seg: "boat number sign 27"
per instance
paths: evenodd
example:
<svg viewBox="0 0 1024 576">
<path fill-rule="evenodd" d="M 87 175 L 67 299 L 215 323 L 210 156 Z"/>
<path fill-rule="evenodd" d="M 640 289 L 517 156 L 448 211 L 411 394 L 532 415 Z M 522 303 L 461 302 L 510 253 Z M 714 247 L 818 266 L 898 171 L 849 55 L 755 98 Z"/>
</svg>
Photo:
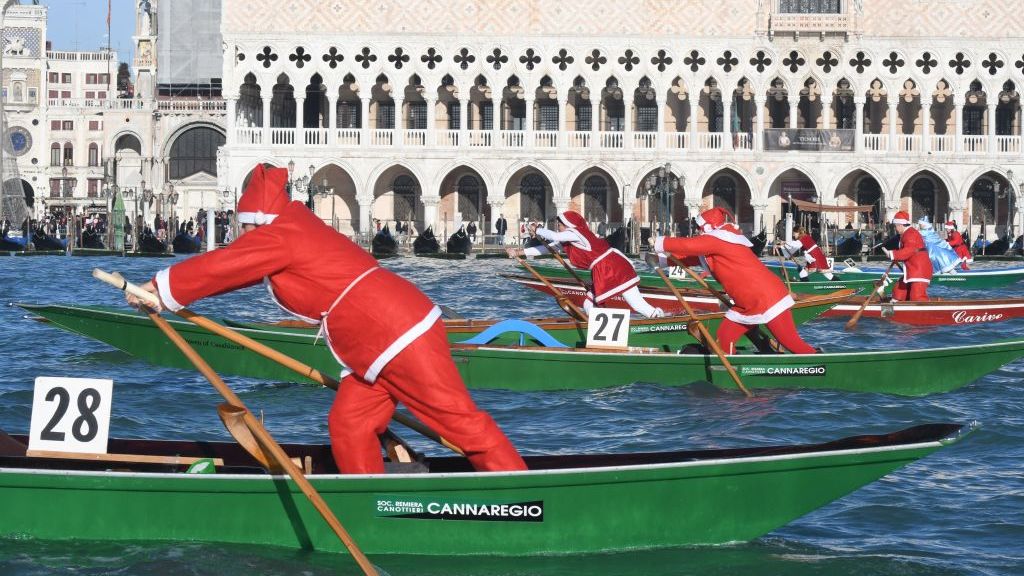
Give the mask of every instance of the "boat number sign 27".
<svg viewBox="0 0 1024 576">
<path fill-rule="evenodd" d="M 29 449 L 35 451 L 49 451 L 102 454 L 107 452 L 113 380 L 99 379 L 38 377 L 35 382 L 30 428 Z"/>
<path fill-rule="evenodd" d="M 595 308 L 589 310 L 586 348 L 610 348 L 623 349 L 628 347 L 630 313 L 627 309 Z"/>
</svg>

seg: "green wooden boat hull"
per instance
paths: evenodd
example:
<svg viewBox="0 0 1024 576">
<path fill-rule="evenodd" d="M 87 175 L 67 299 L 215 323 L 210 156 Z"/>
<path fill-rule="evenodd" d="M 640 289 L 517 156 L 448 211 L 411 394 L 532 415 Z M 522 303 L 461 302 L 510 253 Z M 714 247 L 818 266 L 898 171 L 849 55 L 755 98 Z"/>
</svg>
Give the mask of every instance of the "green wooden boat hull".
<svg viewBox="0 0 1024 576">
<path fill-rule="evenodd" d="M 862 294 L 870 291 L 874 284 L 874 279 L 858 279 L 848 278 L 829 280 L 823 276 L 812 281 L 800 282 L 794 272 L 789 275 L 791 292 L 803 294 L 825 294 L 845 289 L 854 289 L 856 294 Z M 555 266 L 540 264 L 530 264 L 537 272 L 548 278 L 572 279 L 572 275 L 562 266 Z M 643 271 L 637 271 L 641 287 L 657 288 L 662 289 L 666 287 L 664 282 L 657 274 Z M 697 282 L 689 278 L 672 278 L 673 283 L 677 288 L 694 290 L 701 288 Z M 585 281 L 590 282 L 590 272 L 586 270 L 573 270 Z M 724 290 L 720 284 L 716 281 L 709 279 L 708 283 L 713 288 L 720 291 Z"/>
<path fill-rule="evenodd" d="M 965 289 L 979 289 L 1005 287 L 1016 283 L 1024 278 L 1024 267 L 993 269 L 974 269 L 951 274 L 934 274 L 931 281 L 930 286 L 938 286 Z M 844 282 L 873 282 L 880 279 L 884 273 L 885 267 L 873 269 L 864 269 L 857 271 L 842 271 L 833 277 Z M 820 272 L 813 272 L 808 276 L 812 282 L 823 281 L 827 280 Z M 782 267 L 774 263 L 767 263 L 768 268 L 781 277 L 783 274 Z M 902 271 L 895 267 L 890 273 L 890 278 L 897 279 L 902 278 Z M 787 272 L 792 279 L 796 268 L 787 264 Z M 888 289 L 891 293 L 891 284 Z"/>
<path fill-rule="evenodd" d="M 442 555 L 506 555 L 569 554 L 730 543 L 753 540 L 962 438 L 970 429 L 951 424 L 930 424 L 887 435 L 854 437 L 825 444 L 643 454 L 527 457 L 531 472 L 479 473 L 468 471 L 464 459 L 429 458 L 430 473 L 343 476 L 313 473 L 309 479 L 364 552 L 372 556 L 391 554 Z M 291 481 L 248 468 L 245 475 L 226 468 L 215 474 L 140 471 L 112 472 L 93 462 L 51 461 L 42 466 L 39 458 L 0 456 L 0 537 L 49 540 L 188 541 L 266 545 L 334 552 L 344 548 Z M 188 444 L 207 454 L 234 447 L 204 442 L 175 444 L 163 452 Z M 111 453 L 130 443 L 156 445 L 161 442 L 111 440 Z M 386 571 L 387 558 L 373 560 Z"/>
<path fill-rule="evenodd" d="M 804 389 L 826 389 L 916 396 L 949 391 L 963 386 L 1024 355 L 1024 340 L 1007 340 L 987 344 L 912 350 L 843 352 L 808 355 L 732 355 L 727 357 L 749 389 L 795 388 Z M 718 357 L 693 354 L 682 355 L 659 352 L 602 352 L 590 350 L 545 350 L 537 348 L 482 346 L 454 346 L 451 352 L 468 387 L 523 390 L 586 389 L 617 386 L 640 382 L 677 386 L 706 381 L 725 389 L 737 389 Z"/>
<path fill-rule="evenodd" d="M 24 309 L 43 318 L 53 325 L 102 342 L 153 364 L 192 370 L 193 366 L 145 315 L 130 309 L 95 306 L 74 306 L 18 304 Z M 284 381 L 304 380 L 301 376 L 189 322 L 168 317 L 168 320 L 218 373 Z M 317 339 L 315 330 L 291 328 L 268 328 L 264 325 L 258 328 L 234 327 L 238 332 L 305 363 L 327 374 L 338 374 L 341 368 L 327 347 L 323 338 Z M 637 321 L 631 324 L 630 344 L 637 346 L 678 348 L 695 341 L 686 330 L 686 321 L 670 319 L 666 321 Z M 586 339 L 585 329 L 572 322 L 553 321 L 542 325 L 558 340 L 570 347 L 583 344 Z M 825 303 L 794 306 L 794 321 L 801 323 L 818 316 L 836 304 L 833 300 Z M 489 323 L 484 322 L 479 325 L 465 324 L 463 330 L 449 330 L 449 341 L 460 342 L 480 333 Z M 494 343 L 512 345 L 536 343 L 531 339 L 521 339 L 519 333 L 501 335 Z M 713 332 L 723 317 L 719 314 L 706 323 Z"/>
</svg>

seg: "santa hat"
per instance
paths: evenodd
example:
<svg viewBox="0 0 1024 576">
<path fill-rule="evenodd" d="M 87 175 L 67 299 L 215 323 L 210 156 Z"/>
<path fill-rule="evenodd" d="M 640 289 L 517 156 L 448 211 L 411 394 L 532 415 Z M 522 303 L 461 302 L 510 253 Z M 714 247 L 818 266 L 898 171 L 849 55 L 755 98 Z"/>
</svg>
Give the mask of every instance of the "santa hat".
<svg viewBox="0 0 1024 576">
<path fill-rule="evenodd" d="M 288 170 L 283 168 L 266 168 L 261 164 L 254 169 L 250 181 L 238 202 L 238 223 L 243 224 L 252 224 L 261 225 L 270 224 L 286 206 L 289 201 L 284 189 L 288 179 Z"/>
<path fill-rule="evenodd" d="M 928 217 L 924 216 L 918 220 L 918 227 L 923 230 L 932 230 L 932 225 L 930 222 Z"/>
<path fill-rule="evenodd" d="M 752 244 L 742 233 L 736 226 L 727 221 L 733 216 L 726 210 L 722 208 L 716 207 L 701 213 L 696 219 L 697 222 L 704 234 L 715 237 L 730 243 L 751 247 Z"/>
<path fill-rule="evenodd" d="M 568 210 L 559 214 L 558 217 L 559 221 L 568 228 L 573 229 L 581 228 L 582 229 L 589 229 L 586 221 L 582 215 L 575 211 Z"/>
<path fill-rule="evenodd" d="M 909 214 L 905 211 L 898 211 L 894 216 L 891 221 L 892 224 L 909 225 L 911 224 L 910 218 Z"/>
<path fill-rule="evenodd" d="M 947 221 L 945 224 L 945 228 L 948 230 L 954 230 L 956 229 L 956 225 L 955 221 Z"/>
</svg>

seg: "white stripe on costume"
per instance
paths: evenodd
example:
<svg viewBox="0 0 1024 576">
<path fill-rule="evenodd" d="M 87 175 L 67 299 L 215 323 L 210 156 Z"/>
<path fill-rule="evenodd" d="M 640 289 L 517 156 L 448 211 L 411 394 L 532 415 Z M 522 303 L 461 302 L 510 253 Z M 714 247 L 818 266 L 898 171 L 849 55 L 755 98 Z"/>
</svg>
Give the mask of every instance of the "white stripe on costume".
<svg viewBox="0 0 1024 576">
<path fill-rule="evenodd" d="M 625 259 L 625 255 L 621 253 L 621 252 L 614 248 L 610 248 L 592 261 L 588 269 L 593 270 L 594 266 L 601 260 L 609 255 L 613 253 L 617 253 Z"/>
<path fill-rule="evenodd" d="M 629 288 L 638 284 L 640 280 L 638 276 L 634 276 L 633 278 L 622 284 L 606 291 L 603 294 L 595 296 L 595 300 L 599 304 L 608 299 L 617 295 L 622 292 L 629 289 Z"/>
<path fill-rule="evenodd" d="M 745 315 L 737 312 L 733 309 L 727 310 L 725 317 L 735 322 L 746 325 L 751 325 L 764 324 L 771 321 L 779 315 L 792 307 L 795 303 L 791 295 L 787 295 L 767 310 L 761 314 Z"/>
<path fill-rule="evenodd" d="M 369 367 L 363 379 L 373 384 L 382 369 L 403 350 L 419 337 L 428 331 L 441 316 L 441 309 L 435 305 L 425 318 L 411 328 L 392 343 Z"/>
<path fill-rule="evenodd" d="M 166 268 L 159 271 L 156 275 L 155 279 L 160 298 L 164 306 L 169 310 L 175 312 L 180 310 L 185 307 L 177 301 L 173 296 L 171 290 L 169 272 L 170 268 Z"/>
<path fill-rule="evenodd" d="M 248 224 L 263 225 L 272 223 L 277 216 L 276 214 L 266 214 L 262 212 L 240 212 L 238 215 L 238 222 L 241 224 Z"/>
<path fill-rule="evenodd" d="M 732 244 L 736 244 L 748 247 L 752 247 L 753 245 L 744 235 L 731 232 L 721 229 L 716 229 L 704 233 L 704 235 L 711 236 Z"/>
</svg>

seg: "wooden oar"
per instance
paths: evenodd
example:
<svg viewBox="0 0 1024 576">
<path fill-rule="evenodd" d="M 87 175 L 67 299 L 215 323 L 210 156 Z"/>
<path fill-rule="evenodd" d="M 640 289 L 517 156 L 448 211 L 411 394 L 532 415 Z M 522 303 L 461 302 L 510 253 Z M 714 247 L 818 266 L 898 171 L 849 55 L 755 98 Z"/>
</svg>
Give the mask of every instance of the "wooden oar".
<svg viewBox="0 0 1024 576">
<path fill-rule="evenodd" d="M 751 397 L 753 395 L 744 385 L 735 369 L 727 359 L 724 352 L 703 323 L 698 320 L 696 315 L 689 304 L 664 272 L 661 267 L 655 267 L 655 270 L 677 298 L 684 308 L 689 316 L 691 322 L 696 323 L 699 331 L 707 344 L 716 354 L 736 384 L 747 397 Z"/>
<path fill-rule="evenodd" d="M 779 259 L 780 267 L 782 270 L 783 274 L 788 290 L 792 292 L 791 282 L 785 264 L 785 260 L 783 259 L 782 250 L 777 246 L 774 248 Z"/>
<path fill-rule="evenodd" d="M 264 453 L 271 457 L 279 467 L 288 474 L 350 552 L 366 576 L 378 576 L 378 571 L 363 553 L 320 495 L 295 465 L 276 441 L 233 391 L 181 336 L 156 310 L 146 305 L 146 313 L 159 328 L 209 381 L 231 407 L 241 412 L 243 422 L 255 437 Z M 139 289 L 139 293 L 132 293 L 149 303 L 160 304 L 155 295 Z M 114 277 L 97 269 L 93 275 L 109 283 Z"/>
<path fill-rule="evenodd" d="M 556 287 L 542 275 L 537 272 L 532 266 L 527 263 L 525 259 L 519 256 L 515 256 L 518 263 L 525 268 L 536 278 L 548 287 L 555 296 L 556 300 L 560 307 L 576 320 L 583 322 L 587 321 L 588 317 L 586 313 L 573 303 Z"/>
<path fill-rule="evenodd" d="M 671 254 L 667 254 L 668 261 L 680 268 L 685 272 L 706 290 L 715 295 L 727 308 L 732 306 L 732 301 L 723 293 L 715 289 L 703 278 L 675 256 Z M 758 346 L 761 351 L 766 351 L 765 346 L 778 353 L 782 353 L 782 347 L 775 339 L 762 332 L 762 328 L 759 324 L 753 333 L 748 332 L 748 337 Z"/>
<path fill-rule="evenodd" d="M 185 307 L 175 313 L 175 314 L 209 331 L 252 351 L 293 371 L 300 375 L 331 389 L 337 390 L 339 385 L 337 380 L 297 360 L 229 328 L 193 312 Z M 421 423 L 396 411 L 391 418 L 397 422 L 448 448 L 461 455 L 466 455 L 462 450 Z M 95 268 L 93 274 L 97 278 L 147 301 L 154 302 L 156 297 L 135 284 L 129 282 L 118 274 L 110 274 Z"/>
<path fill-rule="evenodd" d="M 893 260 L 883 274 L 881 278 L 876 284 L 876 289 L 866 296 L 864 301 L 861 306 L 845 325 L 845 330 L 853 330 L 856 326 L 861 316 L 876 293 L 880 295 L 884 292 L 885 283 L 891 270 L 895 264 Z"/>
<path fill-rule="evenodd" d="M 578 274 L 568 262 L 561 255 L 559 251 L 555 248 L 553 243 L 549 243 L 543 240 L 542 241 L 548 250 L 563 266 L 581 286 L 585 289 L 587 288 L 587 284 Z"/>
</svg>

